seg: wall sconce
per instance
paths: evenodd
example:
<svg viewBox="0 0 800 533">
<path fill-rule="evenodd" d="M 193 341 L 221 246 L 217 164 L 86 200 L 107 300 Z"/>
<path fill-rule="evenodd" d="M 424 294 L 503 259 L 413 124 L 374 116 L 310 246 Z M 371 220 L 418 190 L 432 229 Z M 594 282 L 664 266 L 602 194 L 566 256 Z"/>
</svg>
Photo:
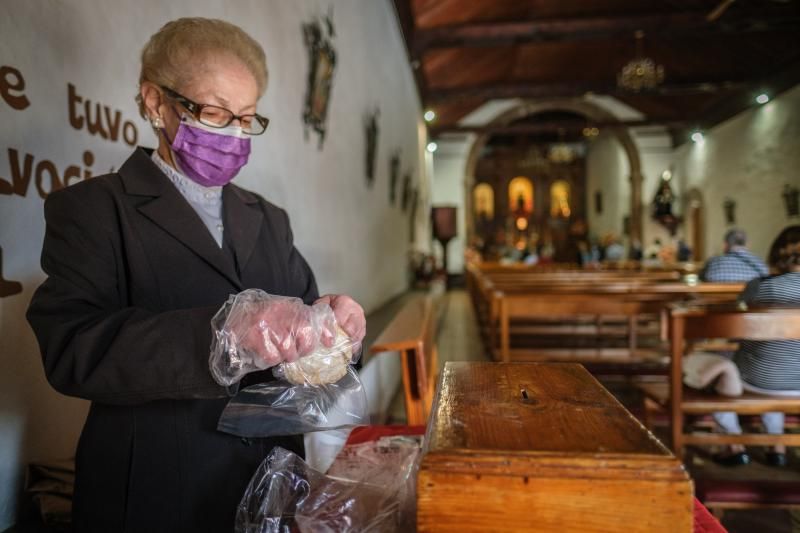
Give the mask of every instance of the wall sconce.
<svg viewBox="0 0 800 533">
<path fill-rule="evenodd" d="M 736 222 L 735 212 L 736 206 L 736 202 L 730 198 L 726 198 L 723 203 L 723 208 L 725 216 L 725 220 L 727 225 L 734 225 Z"/>
<path fill-rule="evenodd" d="M 800 190 L 798 187 L 785 184 L 782 195 L 785 203 L 786 212 L 788 217 L 795 217 L 800 215 Z"/>
</svg>

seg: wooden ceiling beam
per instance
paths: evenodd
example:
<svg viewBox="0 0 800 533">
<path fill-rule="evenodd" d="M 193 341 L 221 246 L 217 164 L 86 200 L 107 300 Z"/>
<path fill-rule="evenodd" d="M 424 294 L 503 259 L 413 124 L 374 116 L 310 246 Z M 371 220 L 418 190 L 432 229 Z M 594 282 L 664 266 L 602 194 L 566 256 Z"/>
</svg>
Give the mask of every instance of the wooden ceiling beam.
<svg viewBox="0 0 800 533">
<path fill-rule="evenodd" d="M 485 85 L 432 89 L 427 90 L 426 104 L 432 104 L 470 98 L 490 100 L 495 99 L 518 98 L 544 98 L 581 96 L 589 93 L 609 95 L 623 95 L 631 93 L 610 83 L 605 84 L 576 82 L 548 83 L 522 82 L 504 83 L 486 84 Z M 722 82 L 705 82 L 664 84 L 655 89 L 638 93 L 644 95 L 687 95 L 725 91 L 740 89 L 748 83 L 741 81 L 724 81 Z"/>
<path fill-rule="evenodd" d="M 472 23 L 415 30 L 413 42 L 413 55 L 420 58 L 426 50 L 437 48 L 508 45 L 542 41 L 556 41 L 579 40 L 624 36 L 633 38 L 634 31 L 643 30 L 648 36 L 659 35 L 672 36 L 700 32 L 705 33 L 733 33 L 787 31 L 800 31 L 800 16 L 767 16 L 756 14 L 746 17 L 734 18 L 730 17 L 714 22 L 707 21 L 705 12 L 689 12 L 617 17 L 594 17 L 486 23 Z"/>
<path fill-rule="evenodd" d="M 746 84 L 739 89 L 715 101 L 706 109 L 695 123 L 699 129 L 708 130 L 721 123 L 750 108 L 758 105 L 755 101 L 755 97 L 762 93 L 766 93 L 772 100 L 783 92 L 795 86 L 800 84 L 800 55 L 796 55 L 783 67 L 770 76 Z M 683 144 L 689 140 L 692 129 L 686 126 L 675 128 L 675 134 L 676 144 Z"/>
<path fill-rule="evenodd" d="M 420 58 L 417 54 L 413 44 L 416 40 L 416 32 L 418 31 L 416 27 L 411 0 L 392 0 L 399 23 L 402 35 L 405 42 L 407 52 L 417 88 L 419 93 L 420 101 L 423 105 L 427 98 L 427 82 Z"/>
</svg>

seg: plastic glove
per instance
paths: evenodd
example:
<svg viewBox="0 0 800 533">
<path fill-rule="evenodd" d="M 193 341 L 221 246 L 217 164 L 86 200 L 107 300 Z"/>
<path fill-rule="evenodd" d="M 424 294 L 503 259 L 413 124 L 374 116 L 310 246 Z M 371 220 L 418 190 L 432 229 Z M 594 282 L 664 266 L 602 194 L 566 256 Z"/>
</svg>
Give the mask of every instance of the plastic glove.
<svg viewBox="0 0 800 533">
<path fill-rule="evenodd" d="M 243 323 L 245 329 L 241 348 L 258 355 L 263 368 L 271 367 L 284 361 L 292 362 L 313 352 L 319 343 L 329 347 L 335 337 L 335 316 L 330 306 L 322 304 L 307 307 L 299 298 L 279 298 L 273 297 L 266 301 L 253 312 L 249 321 Z"/>
<path fill-rule="evenodd" d="M 212 320 L 213 337 L 209 363 L 212 374 L 219 384 L 228 385 L 234 383 L 247 373 L 272 367 L 284 361 L 291 362 L 310 354 L 321 345 L 330 347 L 336 337 L 336 319 L 333 311 L 327 303 L 321 302 L 309 307 L 298 298 L 270 295 L 258 289 L 249 289 L 230 298 Z"/>
<path fill-rule="evenodd" d="M 366 332 L 366 322 L 364 310 L 357 302 L 347 295 L 325 295 L 317 300 L 314 305 L 326 304 L 332 309 L 336 322 L 345 332 L 354 344 L 353 349 L 353 353 L 359 353 L 362 342 Z"/>
</svg>

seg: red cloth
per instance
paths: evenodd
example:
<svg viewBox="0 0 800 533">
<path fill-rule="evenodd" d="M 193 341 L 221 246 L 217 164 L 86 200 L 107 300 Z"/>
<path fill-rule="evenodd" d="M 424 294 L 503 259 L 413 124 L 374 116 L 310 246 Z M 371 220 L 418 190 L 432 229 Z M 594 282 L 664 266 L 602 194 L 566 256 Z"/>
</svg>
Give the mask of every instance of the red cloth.
<svg viewBox="0 0 800 533">
<path fill-rule="evenodd" d="M 360 426 L 353 429 L 347 440 L 346 445 L 354 445 L 377 440 L 382 437 L 401 435 L 424 435 L 426 427 L 422 426 L 390 425 L 377 425 L 375 426 Z"/>
<path fill-rule="evenodd" d="M 694 525 L 693 529 L 694 533 L 726 533 L 725 528 L 720 523 L 708 510 L 700 501 L 695 498 L 694 501 Z"/>
<path fill-rule="evenodd" d="M 386 436 L 405 435 L 421 435 L 425 433 L 425 426 L 416 426 L 389 425 L 385 426 L 364 426 L 356 427 L 351 433 L 346 443 L 347 445 L 356 444 L 372 441 Z M 694 502 L 694 533 L 726 533 L 726 531 L 716 518 L 695 497 Z"/>
</svg>

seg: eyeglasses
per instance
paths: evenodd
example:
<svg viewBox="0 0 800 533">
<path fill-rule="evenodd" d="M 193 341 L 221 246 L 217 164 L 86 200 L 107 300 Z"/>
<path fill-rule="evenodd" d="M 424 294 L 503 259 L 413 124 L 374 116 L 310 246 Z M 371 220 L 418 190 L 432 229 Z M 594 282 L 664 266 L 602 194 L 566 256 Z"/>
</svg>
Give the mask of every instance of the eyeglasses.
<svg viewBox="0 0 800 533">
<path fill-rule="evenodd" d="M 168 96 L 182 105 L 201 123 L 212 128 L 224 128 L 230 125 L 234 120 L 238 120 L 244 133 L 250 135 L 259 135 L 264 133 L 269 123 L 269 119 L 258 114 L 251 114 L 237 115 L 225 108 L 207 104 L 200 104 L 193 101 L 167 87 L 161 86 L 161 88 Z"/>
</svg>

